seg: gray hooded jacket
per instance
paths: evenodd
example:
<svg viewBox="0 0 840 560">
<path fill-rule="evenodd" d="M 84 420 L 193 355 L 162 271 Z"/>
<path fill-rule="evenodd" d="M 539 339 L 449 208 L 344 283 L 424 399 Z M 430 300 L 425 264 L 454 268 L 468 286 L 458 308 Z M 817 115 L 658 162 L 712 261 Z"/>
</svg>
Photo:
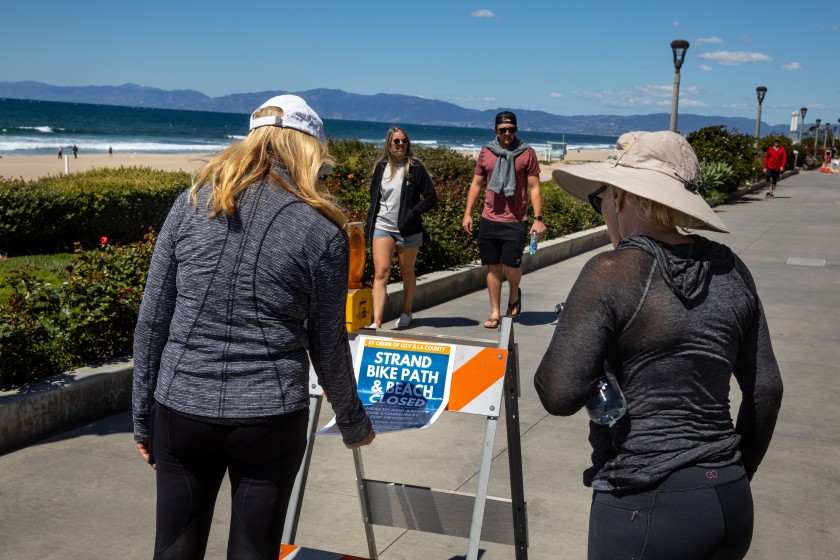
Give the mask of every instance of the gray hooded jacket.
<svg viewBox="0 0 840 560">
<path fill-rule="evenodd" d="M 600 489 L 642 489 L 654 485 L 678 469 L 694 465 L 719 468 L 742 460 L 749 475 L 755 472 L 769 445 L 782 398 L 782 382 L 770 341 L 764 313 L 752 279 L 744 263 L 725 246 L 695 235 L 693 244 L 668 245 L 646 237 L 625 238 L 615 250 L 594 256 L 585 266 L 569 294 L 549 348 L 538 369 L 534 382 L 544 406 L 551 414 L 570 415 L 581 409 L 589 398 L 595 380 L 603 374 L 605 359 L 619 381 L 628 403 L 628 412 L 613 428 L 591 425 L 593 467 L 584 472 L 584 483 Z M 729 404 L 730 379 L 733 373 L 743 394 L 737 425 L 733 425 Z"/>
</svg>

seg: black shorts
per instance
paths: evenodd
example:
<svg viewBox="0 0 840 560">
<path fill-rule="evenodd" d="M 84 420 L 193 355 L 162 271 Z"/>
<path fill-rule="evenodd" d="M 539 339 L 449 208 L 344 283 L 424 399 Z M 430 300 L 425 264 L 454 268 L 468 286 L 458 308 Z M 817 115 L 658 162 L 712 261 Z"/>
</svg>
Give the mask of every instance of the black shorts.
<svg viewBox="0 0 840 560">
<path fill-rule="evenodd" d="M 478 246 L 482 265 L 494 265 L 500 263 L 511 268 L 520 268 L 528 230 L 527 221 L 519 222 L 497 222 L 481 218 L 478 239 Z"/>
<path fill-rule="evenodd" d="M 766 169 L 765 174 L 766 180 L 770 182 L 775 185 L 780 177 L 780 171 L 778 170 Z"/>
</svg>

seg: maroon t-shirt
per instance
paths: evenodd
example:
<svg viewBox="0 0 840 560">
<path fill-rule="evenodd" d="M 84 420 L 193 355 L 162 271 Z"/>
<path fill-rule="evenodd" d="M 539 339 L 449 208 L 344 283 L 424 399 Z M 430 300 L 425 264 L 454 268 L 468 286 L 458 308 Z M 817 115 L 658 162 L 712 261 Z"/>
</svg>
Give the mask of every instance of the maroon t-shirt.
<svg viewBox="0 0 840 560">
<path fill-rule="evenodd" d="M 490 220 L 500 222 L 519 222 L 527 220 L 527 208 L 529 200 L 528 177 L 535 176 L 539 178 L 540 172 L 539 163 L 535 152 L 532 148 L 528 148 L 513 160 L 516 180 L 516 189 L 514 195 L 510 197 L 506 197 L 503 192 L 497 193 L 485 188 L 485 199 L 481 217 Z M 479 154 L 474 174 L 484 178 L 488 185 L 498 158 L 484 146 Z"/>
</svg>

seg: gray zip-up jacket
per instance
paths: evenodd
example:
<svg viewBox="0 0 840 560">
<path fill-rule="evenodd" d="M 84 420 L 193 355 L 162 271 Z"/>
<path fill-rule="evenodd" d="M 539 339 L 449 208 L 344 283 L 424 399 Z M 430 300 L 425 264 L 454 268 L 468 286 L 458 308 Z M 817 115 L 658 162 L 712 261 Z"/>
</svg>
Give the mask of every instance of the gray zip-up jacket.
<svg viewBox="0 0 840 560">
<path fill-rule="evenodd" d="M 176 411 L 210 419 L 260 418 L 290 413 L 308 406 L 309 358 L 332 407 L 346 444 L 362 441 L 372 428 L 358 396 L 345 324 L 345 309 L 348 283 L 349 245 L 346 233 L 311 206 L 276 185 L 265 181 L 253 184 L 238 197 L 236 214 L 209 218 L 206 203 L 212 191 L 207 185 L 199 190 L 197 209 L 186 190 L 175 202 L 157 240 L 135 332 L 134 353 L 133 413 L 135 441 L 149 441 L 151 429 L 151 408 L 155 400 Z"/>
</svg>

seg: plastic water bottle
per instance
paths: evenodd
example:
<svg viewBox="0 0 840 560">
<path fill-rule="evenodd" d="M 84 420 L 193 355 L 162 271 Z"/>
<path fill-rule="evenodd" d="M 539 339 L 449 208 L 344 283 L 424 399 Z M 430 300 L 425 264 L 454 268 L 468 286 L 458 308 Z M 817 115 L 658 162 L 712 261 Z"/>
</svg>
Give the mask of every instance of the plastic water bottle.
<svg viewBox="0 0 840 560">
<path fill-rule="evenodd" d="M 538 239 L 539 237 L 536 231 L 531 232 L 529 250 L 530 255 L 534 255 L 536 253 L 538 244 Z"/>
<path fill-rule="evenodd" d="M 626 413 L 627 408 L 626 401 L 616 381 L 611 375 L 608 374 L 599 378 L 596 382 L 593 388 L 593 394 L 586 404 L 587 411 L 592 421 L 597 424 L 612 426 Z"/>
</svg>

